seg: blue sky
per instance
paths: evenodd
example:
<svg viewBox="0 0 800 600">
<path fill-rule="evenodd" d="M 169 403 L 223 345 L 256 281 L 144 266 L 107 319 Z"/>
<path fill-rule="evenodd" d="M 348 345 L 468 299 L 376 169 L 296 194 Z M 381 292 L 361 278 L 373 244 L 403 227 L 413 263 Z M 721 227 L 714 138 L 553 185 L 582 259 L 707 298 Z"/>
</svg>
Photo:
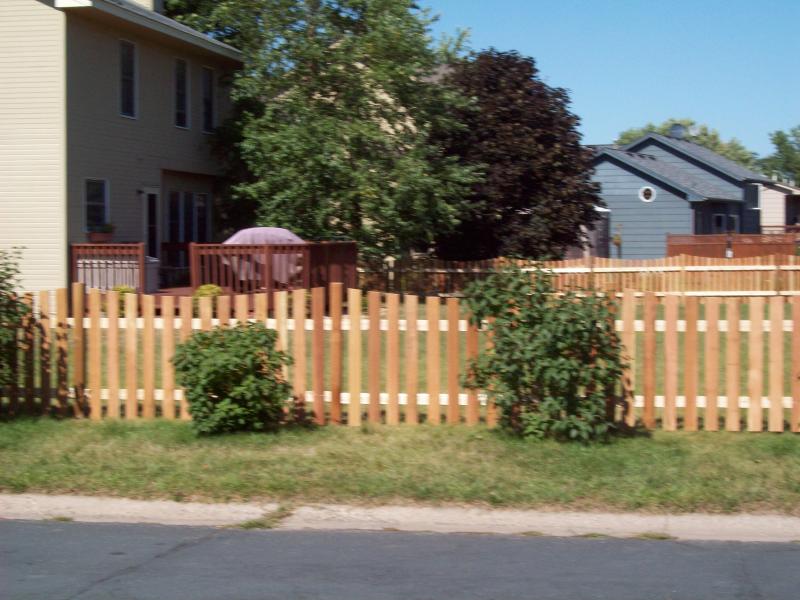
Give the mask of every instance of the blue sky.
<svg viewBox="0 0 800 600">
<path fill-rule="evenodd" d="M 610 143 L 621 130 L 674 117 L 689 117 L 718 129 L 725 138 L 735 137 L 762 156 L 771 152 L 768 132 L 800 125 L 800 33 L 800 0 L 421 0 L 441 17 L 434 31 L 452 33 L 458 28 L 469 29 L 472 50 L 493 46 L 501 50 L 517 50 L 536 59 L 542 77 L 548 84 L 569 89 L 572 100 L 572 110 L 581 117 L 585 143 Z"/>
</svg>

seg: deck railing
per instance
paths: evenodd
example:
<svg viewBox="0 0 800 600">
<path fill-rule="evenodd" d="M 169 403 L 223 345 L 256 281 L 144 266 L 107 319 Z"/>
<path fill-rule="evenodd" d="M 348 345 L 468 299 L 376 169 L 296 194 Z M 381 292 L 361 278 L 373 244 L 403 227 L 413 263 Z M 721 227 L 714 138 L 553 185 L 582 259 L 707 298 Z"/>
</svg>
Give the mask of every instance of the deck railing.
<svg viewBox="0 0 800 600">
<path fill-rule="evenodd" d="M 89 287 L 105 290 L 109 290 L 119 286 L 127 286 L 141 293 L 155 290 L 147 288 L 157 287 L 157 281 L 148 286 L 146 275 L 145 244 L 139 243 L 92 244 L 71 244 L 71 280 L 75 283 L 82 283 Z"/>
<path fill-rule="evenodd" d="M 245 294 L 326 286 L 336 281 L 352 287 L 357 284 L 357 245 L 353 242 L 318 242 L 313 243 L 256 245 L 212 244 L 194 244 L 189 245 L 191 286 L 195 288 L 205 284 L 216 284 L 228 293 Z"/>
</svg>

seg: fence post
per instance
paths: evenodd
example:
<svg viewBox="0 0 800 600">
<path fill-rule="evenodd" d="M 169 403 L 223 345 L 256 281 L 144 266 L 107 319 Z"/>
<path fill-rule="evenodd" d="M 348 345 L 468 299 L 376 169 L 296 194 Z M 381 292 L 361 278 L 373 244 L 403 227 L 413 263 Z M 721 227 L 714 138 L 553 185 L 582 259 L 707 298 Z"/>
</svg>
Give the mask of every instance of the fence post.
<svg viewBox="0 0 800 600">
<path fill-rule="evenodd" d="M 738 298 L 729 298 L 726 303 L 726 323 L 727 327 L 726 340 L 726 405 L 725 426 L 727 431 L 740 431 L 740 420 L 739 402 L 740 388 L 740 341 L 741 337 L 740 328 L 740 306 Z"/>
<path fill-rule="evenodd" d="M 762 405 L 763 383 L 763 357 L 764 301 L 763 297 L 750 298 L 749 307 L 749 315 L 750 329 L 748 343 L 749 364 L 748 371 L 748 392 L 749 398 L 748 421 L 748 431 L 759 432 L 763 430 L 763 414 Z"/>
<path fill-rule="evenodd" d="M 719 316 L 720 298 L 706 298 L 705 305 L 705 312 L 706 328 L 704 349 L 705 361 L 705 384 L 704 389 L 705 399 L 704 430 L 709 431 L 717 431 L 719 427 L 718 416 L 719 372 L 719 355 L 720 351 L 719 340 Z"/>
<path fill-rule="evenodd" d="M 361 426 L 361 360 L 362 356 L 361 339 L 361 290 L 350 288 L 348 292 L 348 311 L 349 323 L 348 346 L 348 378 L 349 402 L 347 420 L 349 426 Z"/>
<path fill-rule="evenodd" d="M 418 328 L 418 297 L 413 294 L 408 294 L 403 297 L 406 323 L 405 354 L 406 392 L 407 398 L 405 423 L 412 425 L 417 425 L 419 420 L 417 400 L 418 384 L 419 341 Z"/>
<path fill-rule="evenodd" d="M 427 422 L 437 426 L 440 422 L 440 399 L 439 395 L 440 385 L 440 357 L 439 320 L 440 302 L 438 297 L 429 296 L 426 300 L 427 323 L 428 327 L 426 335 L 426 376 L 428 392 Z"/>
<path fill-rule="evenodd" d="M 99 421 L 102 417 L 101 383 L 102 379 L 102 331 L 100 327 L 101 298 L 99 289 L 90 289 L 89 294 L 89 308 L 90 328 L 88 350 L 88 362 L 90 397 L 90 419 Z"/>
<path fill-rule="evenodd" d="M 329 285 L 331 329 L 330 344 L 330 373 L 331 395 L 331 423 L 341 424 L 341 402 L 343 350 L 342 317 L 343 284 L 339 282 L 334 282 Z"/>
<path fill-rule="evenodd" d="M 664 346 L 665 360 L 664 383 L 664 397 L 663 428 L 667 431 L 677 431 L 677 422 L 676 401 L 678 381 L 678 333 L 679 297 L 671 294 L 665 297 L 665 327 Z"/>
<path fill-rule="evenodd" d="M 161 300 L 162 340 L 161 346 L 162 404 L 162 417 L 171 420 L 175 418 L 175 385 L 174 370 L 172 362 L 175 348 L 175 329 L 174 325 L 175 307 L 173 296 L 163 296 Z"/>
<path fill-rule="evenodd" d="M 371 291 L 368 295 L 368 313 L 370 326 L 368 337 L 368 390 L 369 394 L 368 421 L 372 423 L 379 423 L 381 415 L 380 394 L 381 329 L 380 324 L 380 314 L 381 292 Z"/>
<path fill-rule="evenodd" d="M 145 294 L 142 298 L 143 330 L 142 342 L 143 346 L 143 385 L 144 391 L 142 416 L 146 419 L 152 419 L 156 417 L 154 390 L 155 386 L 155 332 L 154 327 L 155 307 L 154 296 Z"/>
<path fill-rule="evenodd" d="M 627 364 L 623 374 L 623 388 L 625 395 L 625 411 L 624 418 L 625 422 L 630 428 L 636 425 L 635 400 L 635 381 L 636 339 L 635 320 L 637 304 L 635 291 L 631 289 L 625 289 L 623 293 L 622 315 L 622 333 L 621 338 L 624 348 L 624 352 L 627 359 Z"/>
<path fill-rule="evenodd" d="M 399 294 L 390 292 L 387 296 L 387 318 L 388 322 L 387 339 L 387 367 L 386 378 L 388 397 L 386 420 L 387 425 L 397 425 L 400 421 L 399 396 L 400 365 L 399 352 Z"/>
<path fill-rule="evenodd" d="M 125 419 L 133 420 L 138 418 L 138 386 L 137 359 L 138 333 L 137 328 L 138 306 L 138 295 L 129 293 L 125 295 L 125 311 L 126 327 L 125 338 L 126 390 Z"/>
<path fill-rule="evenodd" d="M 311 294 L 313 327 L 312 338 L 312 384 L 315 421 L 317 425 L 324 425 L 326 419 L 324 397 L 324 369 L 325 363 L 324 338 L 325 287 L 314 287 Z"/>
<path fill-rule="evenodd" d="M 460 326 L 459 302 L 457 298 L 447 298 L 447 315 L 448 323 L 447 346 L 447 380 L 448 394 L 447 423 L 451 425 L 460 423 L 459 375 L 460 341 Z"/>
</svg>

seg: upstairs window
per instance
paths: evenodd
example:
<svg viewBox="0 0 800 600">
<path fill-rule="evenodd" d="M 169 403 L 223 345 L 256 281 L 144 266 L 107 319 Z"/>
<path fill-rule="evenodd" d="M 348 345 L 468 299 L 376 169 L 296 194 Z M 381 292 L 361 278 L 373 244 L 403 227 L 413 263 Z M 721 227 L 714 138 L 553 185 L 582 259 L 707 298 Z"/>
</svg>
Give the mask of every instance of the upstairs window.
<svg viewBox="0 0 800 600">
<path fill-rule="evenodd" d="M 215 95 L 214 72 L 211 68 L 203 68 L 202 72 L 203 104 L 203 131 L 207 133 L 213 132 L 216 126 L 215 119 Z"/>
<path fill-rule="evenodd" d="M 100 230 L 109 223 L 108 188 L 107 180 L 97 179 L 87 179 L 85 183 L 85 210 L 86 230 L 90 232 Z"/>
<path fill-rule="evenodd" d="M 175 62 L 175 126 L 182 128 L 188 128 L 189 122 L 188 106 L 189 102 L 189 95 L 188 66 L 186 61 L 178 58 Z"/>
<path fill-rule="evenodd" d="M 137 93 L 136 87 L 137 73 L 136 46 L 132 43 L 127 41 L 120 41 L 120 114 L 134 119 L 137 115 L 136 97 Z"/>
</svg>

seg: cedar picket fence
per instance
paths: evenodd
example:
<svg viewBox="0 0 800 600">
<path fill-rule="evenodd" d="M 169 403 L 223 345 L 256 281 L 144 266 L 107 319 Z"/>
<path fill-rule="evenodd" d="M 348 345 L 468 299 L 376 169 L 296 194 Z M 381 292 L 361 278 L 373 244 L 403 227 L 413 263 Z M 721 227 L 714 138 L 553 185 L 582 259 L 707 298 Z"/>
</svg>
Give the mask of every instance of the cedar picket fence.
<svg viewBox="0 0 800 600">
<path fill-rule="evenodd" d="M 537 265 L 554 274 L 553 286 L 558 290 L 589 288 L 610 293 L 620 293 L 627 288 L 664 293 L 718 292 L 722 295 L 730 294 L 746 296 L 751 292 L 763 292 L 800 293 L 800 256 L 788 255 L 776 255 L 729 259 L 722 259 L 683 255 L 668 258 L 639 260 L 600 258 L 596 257 L 542 262 Z M 480 261 L 445 261 L 429 259 L 397 261 L 394 265 L 380 270 L 360 269 L 361 287 L 402 293 L 433 294 L 459 294 L 472 281 L 486 277 L 500 268 L 515 265 L 527 271 L 537 267 L 535 262 L 498 258 Z"/>
<path fill-rule="evenodd" d="M 277 331 L 279 346 L 292 354 L 295 364 L 285 372 L 297 397 L 305 400 L 317 423 L 400 423 L 497 424 L 497 411 L 481 392 L 461 388 L 466 360 L 486 350 L 490 342 L 486 333 L 469 323 L 459 299 L 392 295 L 344 288 L 333 283 L 327 295 L 323 288 L 237 296 L 199 299 L 196 316 L 192 298 L 128 294 L 121 300 L 117 292 L 102 293 L 75 283 L 70 304 L 66 289 L 23 296 L 33 311 L 20 332 L 12 385 L 0 393 L 0 408 L 4 415 L 52 413 L 99 419 L 189 419 L 189 413 L 170 361 L 177 343 L 197 331 L 247 320 L 261 321 Z M 734 297 L 641 293 L 628 289 L 619 300 L 617 327 L 630 360 L 622 385 L 627 402 L 622 404 L 617 416 L 630 425 L 640 423 L 653 430 L 800 431 L 800 297 L 783 295 Z"/>
</svg>

